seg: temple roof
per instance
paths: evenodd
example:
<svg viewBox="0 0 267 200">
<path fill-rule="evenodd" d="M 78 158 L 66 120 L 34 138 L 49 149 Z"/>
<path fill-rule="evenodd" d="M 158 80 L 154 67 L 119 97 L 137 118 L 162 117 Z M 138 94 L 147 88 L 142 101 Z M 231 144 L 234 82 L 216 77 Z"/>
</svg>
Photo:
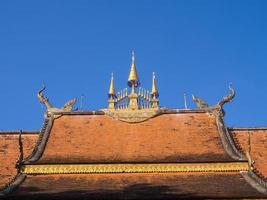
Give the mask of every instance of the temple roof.
<svg viewBox="0 0 267 200">
<path fill-rule="evenodd" d="M 235 160 L 229 156 L 225 150 L 216 123 L 216 118 L 213 114 L 202 112 L 190 112 L 186 113 L 163 114 L 139 123 L 130 123 L 122 122 L 106 115 L 90 115 L 68 114 L 54 119 L 47 143 L 41 158 L 36 163 L 89 163 L 144 162 L 210 162 L 231 161 Z"/>
<path fill-rule="evenodd" d="M 40 164 L 53 164 L 68 161 L 74 165 L 79 159 L 79 163 L 94 161 L 91 163 L 102 163 L 106 160 L 117 163 L 113 158 L 120 158 L 119 163 L 130 162 L 138 156 L 143 156 L 139 163 L 167 162 L 174 161 L 184 163 L 189 161 L 195 163 L 216 163 L 220 162 L 235 163 L 235 159 L 230 158 L 223 146 L 216 127 L 216 118 L 213 114 L 205 112 L 194 112 L 166 113 L 141 123 L 134 124 L 118 121 L 99 112 L 85 113 L 70 113 L 54 118 L 52 127 L 46 126 L 49 131 L 49 137 L 44 151 L 39 160 L 33 162 L 36 167 Z M 15 192 L 10 193 L 13 199 L 17 197 L 40 198 L 50 197 L 79 198 L 83 195 L 89 196 L 93 199 L 106 198 L 111 195 L 115 199 L 122 199 L 126 191 L 130 199 L 149 197 L 157 199 L 185 198 L 261 198 L 265 195 L 260 192 L 262 187 L 258 190 L 256 184 L 259 180 L 248 172 L 231 171 L 203 172 L 185 172 L 172 173 L 120 173 L 112 174 L 108 173 L 100 174 L 62 174 L 28 175 L 22 178 Z M 115 131 L 117 126 L 123 130 L 125 125 L 136 127 L 132 129 L 127 128 L 114 141 L 106 138 L 106 131 L 111 129 Z M 32 148 L 26 141 L 37 134 L 25 134 L 25 156 L 29 155 Z M 236 130 L 236 134 L 243 149 L 246 147 L 245 136 L 240 137 L 245 131 Z M 16 144 L 18 135 L 12 134 L 12 142 Z M 266 137 L 266 132 L 260 131 L 254 134 Z M 87 142 L 88 157 L 83 151 Z M 141 135 L 149 135 L 140 142 Z M 15 171 L 9 176 L 9 181 L 15 175 Z M 173 152 L 177 152 L 176 158 L 171 156 Z M 190 137 L 185 134 L 184 130 L 188 130 Z M 118 145 L 118 152 L 112 143 Z M 162 121 L 157 128 L 153 126 Z M 137 134 L 143 127 L 145 131 Z M 126 150 L 122 143 L 129 146 Z M 135 150 L 134 145 L 141 145 Z M 211 152 L 207 157 L 204 152 Z M 88 137 L 78 137 L 76 135 L 83 135 Z M 119 147 L 123 149 L 120 155 Z M 31 143 L 37 139 L 33 137 Z M 192 126 L 192 131 L 187 127 Z M 4 178 L 3 183 L 8 180 Z M 257 150 L 253 155 L 258 154 Z M 197 139 L 192 141 L 192 137 Z M 188 149 L 192 150 L 191 154 Z M 161 152 L 157 151 L 157 147 Z"/>
<path fill-rule="evenodd" d="M 224 104 L 233 100 L 236 93 L 230 84 L 229 94 L 225 96 L 216 104 L 210 106 L 201 98 L 193 96 L 198 109 L 167 109 L 159 106 L 159 93 L 156 86 L 155 76 L 153 72 L 151 92 L 139 87 L 140 82 L 136 70 L 134 54 L 132 56 L 132 62 L 128 82 L 131 89 L 130 94 L 126 88 L 115 94 L 114 78 L 112 74 L 108 95 L 108 108 L 97 111 L 86 111 L 73 109 L 77 99 L 68 100 L 62 108 L 55 108 L 44 94 L 45 86 L 37 93 L 39 101 L 47 107 L 43 126 L 38 135 L 34 133 L 0 133 L 0 144 L 2 157 L 8 157 L 0 168 L 1 177 L 0 184 L 1 189 L 0 195 L 30 196 L 51 195 L 67 196 L 72 198 L 76 195 L 86 195 L 95 198 L 114 196 L 115 199 L 124 198 L 126 193 L 128 199 L 145 197 L 154 198 L 219 198 L 254 198 L 267 196 L 266 139 L 266 129 L 228 129 L 224 121 Z"/>
</svg>

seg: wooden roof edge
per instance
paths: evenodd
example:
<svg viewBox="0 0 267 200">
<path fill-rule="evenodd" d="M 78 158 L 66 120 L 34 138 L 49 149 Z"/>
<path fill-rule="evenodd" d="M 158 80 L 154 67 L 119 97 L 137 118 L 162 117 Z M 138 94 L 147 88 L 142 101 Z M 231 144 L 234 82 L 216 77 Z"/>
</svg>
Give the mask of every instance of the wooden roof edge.
<svg viewBox="0 0 267 200">
<path fill-rule="evenodd" d="M 104 109 L 99 109 L 101 110 L 87 110 L 67 111 L 57 112 L 53 112 L 54 115 L 105 115 Z M 208 111 L 197 109 L 177 109 L 162 107 L 158 109 L 164 113 L 164 114 L 168 114 L 191 113 L 204 113 L 208 112 Z"/>
<path fill-rule="evenodd" d="M 4 134 L 13 135 L 19 134 L 18 135 L 20 134 L 20 130 L 0 130 L 0 135 L 6 135 Z M 28 130 L 26 131 L 22 131 L 23 136 L 24 135 L 39 134 L 40 131 L 38 130 Z"/>
<path fill-rule="evenodd" d="M 20 173 L 18 172 L 13 178 L 13 179 L 9 182 L 2 188 L 0 188 L 0 198 L 11 193 L 17 189 L 26 179 L 27 175 L 25 174 Z"/>
<path fill-rule="evenodd" d="M 264 177 L 261 177 L 253 171 L 251 170 L 247 171 L 240 172 L 241 174 L 250 185 L 254 188 L 261 193 L 265 195 L 267 195 L 267 182 L 262 178 Z"/>
<path fill-rule="evenodd" d="M 228 127 L 228 130 L 233 131 L 246 131 L 249 130 L 247 131 L 254 130 L 266 130 L 267 132 L 267 127 Z"/>
</svg>

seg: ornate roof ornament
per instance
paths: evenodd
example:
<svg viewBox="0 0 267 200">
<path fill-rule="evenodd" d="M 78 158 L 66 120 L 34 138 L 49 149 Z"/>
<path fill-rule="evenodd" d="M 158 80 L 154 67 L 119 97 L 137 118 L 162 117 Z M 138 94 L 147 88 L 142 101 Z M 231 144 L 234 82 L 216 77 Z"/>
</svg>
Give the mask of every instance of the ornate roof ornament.
<svg viewBox="0 0 267 200">
<path fill-rule="evenodd" d="M 152 84 L 151 93 L 150 94 L 155 96 L 158 97 L 159 95 L 158 90 L 156 85 L 156 81 L 155 78 L 156 80 L 155 72 L 153 72 L 152 77 Z"/>
<path fill-rule="evenodd" d="M 132 61 L 130 71 L 128 78 L 128 83 L 129 87 L 133 87 L 131 86 L 134 85 L 134 87 L 138 87 L 140 84 L 138 77 L 136 68 L 135 63 L 135 58 L 133 50 L 132 53 Z"/>
<path fill-rule="evenodd" d="M 45 105 L 47 107 L 47 111 L 48 113 L 61 112 L 68 112 L 73 110 L 73 105 L 75 104 L 77 100 L 76 98 L 72 99 L 65 103 L 63 107 L 61 108 L 55 108 L 49 101 L 48 96 L 47 98 L 44 94 L 44 90 L 47 88 L 45 87 L 47 86 L 43 85 L 42 89 L 38 91 L 37 96 L 39 100 L 40 103 Z"/>
<path fill-rule="evenodd" d="M 113 72 L 111 75 L 111 79 L 109 91 L 108 93 L 109 97 L 114 96 L 115 98 L 115 92 L 114 79 Z"/>
<path fill-rule="evenodd" d="M 115 97 L 116 99 L 115 90 L 114 81 L 113 72 L 111 75 L 111 79 L 110 86 L 108 94 L 109 98 L 109 102 L 108 100 L 109 105 L 108 108 L 112 110 L 116 109 L 115 108 Z"/>
<path fill-rule="evenodd" d="M 209 107 L 208 106 L 208 105 L 205 101 L 200 98 L 193 95 L 192 94 L 192 98 L 195 103 L 196 103 L 198 108 L 201 109 Z"/>
<path fill-rule="evenodd" d="M 223 116 L 225 115 L 225 113 L 223 109 L 224 104 L 232 101 L 235 96 L 235 90 L 233 88 L 232 84 L 230 84 L 229 89 L 229 93 L 228 95 L 223 97 L 223 99 L 216 104 L 212 106 L 210 106 L 203 100 L 196 96 L 192 95 L 193 100 L 197 105 L 197 107 L 201 110 L 207 111 L 211 111 L 215 112 L 220 115 Z"/>
<path fill-rule="evenodd" d="M 115 91 L 114 78 L 112 74 L 109 90 L 108 97 L 108 109 L 104 109 L 105 113 L 115 118 L 123 121 L 132 122 L 138 122 L 143 121 L 154 116 L 158 112 L 153 112 L 158 109 L 159 102 L 158 98 L 159 94 L 158 90 L 156 86 L 155 73 L 153 73 L 152 80 L 152 85 L 151 92 L 145 89 L 140 87 L 140 82 L 137 73 L 135 62 L 134 52 L 132 52 L 132 61 L 128 78 L 127 84 L 131 90 L 128 95 L 128 88 L 125 88 L 119 91 L 116 96 Z"/>
<path fill-rule="evenodd" d="M 152 108 L 157 108 L 159 103 L 158 97 L 159 95 L 156 85 L 156 81 L 155 72 L 153 72 L 152 79 L 152 84 L 151 93 L 150 93 L 152 98 L 151 103 L 152 101 Z"/>
</svg>

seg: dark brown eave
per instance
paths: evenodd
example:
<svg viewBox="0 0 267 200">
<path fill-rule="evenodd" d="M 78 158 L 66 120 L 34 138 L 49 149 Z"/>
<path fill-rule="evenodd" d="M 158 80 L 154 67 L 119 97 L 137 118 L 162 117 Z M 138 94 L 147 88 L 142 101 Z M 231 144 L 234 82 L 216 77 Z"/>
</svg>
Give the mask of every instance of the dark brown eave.
<svg viewBox="0 0 267 200">
<path fill-rule="evenodd" d="M 154 199 L 178 199 L 187 197 L 186 199 L 198 198 L 201 199 L 214 199 L 218 198 L 223 199 L 232 197 L 236 199 L 243 198 L 262 198 L 265 196 L 249 184 L 239 172 L 236 173 L 230 172 L 228 173 L 210 173 L 199 175 L 190 173 L 188 174 L 148 174 L 117 174 L 103 175 L 91 174 L 93 175 L 79 174 L 75 175 L 78 179 L 81 178 L 84 180 L 93 180 L 87 187 L 86 182 L 81 181 L 81 185 L 77 184 L 76 179 L 71 178 L 71 175 L 63 175 L 53 179 L 57 175 L 37 176 L 33 176 L 29 175 L 19 188 L 13 193 L 10 195 L 18 195 L 17 197 L 23 197 L 21 195 L 34 195 L 34 191 L 29 190 L 26 188 L 34 188 L 37 190 L 39 186 L 40 188 L 49 187 L 47 190 L 37 194 L 43 194 L 53 199 L 53 194 L 59 194 L 60 197 L 65 199 L 66 195 L 72 195 L 72 197 L 83 198 L 80 195 L 85 193 L 84 198 L 89 196 L 93 199 L 110 199 L 109 196 L 103 197 L 106 188 L 109 191 L 117 191 L 111 196 L 114 199 L 125 199 L 125 194 L 128 194 L 127 199 L 145 199 L 149 198 Z M 153 192 L 152 187 L 156 185 L 158 189 L 163 188 L 167 189 L 160 194 L 166 194 L 163 196 L 157 196 L 161 193 Z M 118 187 L 114 188 L 120 181 L 122 177 L 124 181 L 121 188 Z M 134 177 L 135 181 L 139 177 L 143 177 L 136 182 L 141 184 L 133 184 L 131 177 Z M 110 181 L 104 182 L 100 181 L 101 177 L 108 177 Z M 62 184 L 70 190 L 64 191 L 61 187 L 57 190 L 57 186 L 61 186 Z M 134 185 L 141 189 L 134 193 Z M 182 195 L 190 191 L 192 195 L 188 196 L 184 196 Z M 150 180 L 149 183 L 145 181 L 148 176 Z M 96 197 L 92 196 L 96 193 L 100 195 Z M 97 181 L 94 180 L 99 180 L 98 184 L 94 185 Z M 227 187 L 228 183 L 230 183 L 231 187 Z M 126 190 L 124 189 L 130 187 L 131 189 Z M 107 187 L 103 188 L 103 183 Z M 51 181 L 51 185 L 47 184 Z M 113 190 L 109 190 L 112 186 Z M 17 196 L 9 196 L 13 198 Z M 40 184 L 34 185 L 39 182 Z M 46 184 L 43 187 L 42 184 Z M 146 186 L 152 186 L 147 188 Z M 121 193 L 123 195 L 117 195 Z M 79 189 L 79 187 L 84 189 Z"/>
</svg>

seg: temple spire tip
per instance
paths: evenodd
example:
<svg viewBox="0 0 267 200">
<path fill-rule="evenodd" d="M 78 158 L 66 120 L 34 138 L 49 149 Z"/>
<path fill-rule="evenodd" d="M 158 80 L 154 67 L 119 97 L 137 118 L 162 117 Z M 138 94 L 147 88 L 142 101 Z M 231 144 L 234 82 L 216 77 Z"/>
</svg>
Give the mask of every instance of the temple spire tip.
<svg viewBox="0 0 267 200">
<path fill-rule="evenodd" d="M 136 68 L 135 64 L 135 60 L 134 51 L 132 51 L 132 61 L 130 71 L 128 78 L 128 84 L 131 88 L 133 84 L 135 86 L 133 87 L 138 87 L 140 84 L 138 77 Z"/>
<path fill-rule="evenodd" d="M 155 72 L 153 72 L 152 75 L 152 82 L 151 95 L 156 97 L 160 96 L 159 95 L 156 84 L 156 79 Z"/>
<path fill-rule="evenodd" d="M 114 79 L 114 75 L 115 74 L 111 73 L 111 80 L 109 90 L 109 94 L 108 92 L 109 97 L 114 97 L 115 95 L 115 90 Z"/>
<path fill-rule="evenodd" d="M 135 59 L 134 51 L 132 49 L 132 61 L 136 60 Z"/>
</svg>

